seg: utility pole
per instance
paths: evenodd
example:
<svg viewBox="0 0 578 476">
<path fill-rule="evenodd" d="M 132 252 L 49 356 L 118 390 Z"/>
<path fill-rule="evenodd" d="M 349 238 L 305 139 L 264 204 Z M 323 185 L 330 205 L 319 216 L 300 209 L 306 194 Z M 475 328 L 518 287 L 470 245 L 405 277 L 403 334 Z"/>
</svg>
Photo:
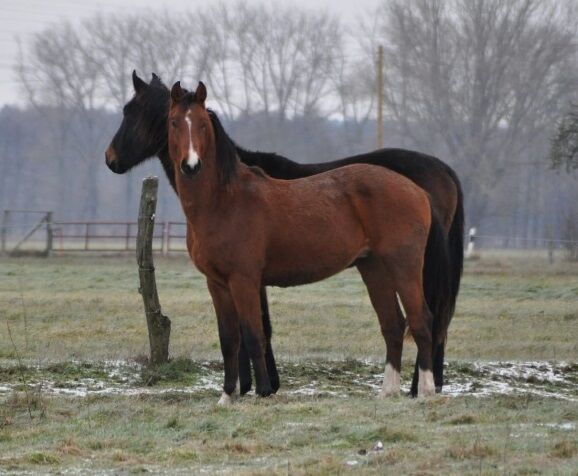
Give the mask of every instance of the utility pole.
<svg viewBox="0 0 578 476">
<path fill-rule="evenodd" d="M 383 96 L 384 87 L 383 66 L 384 60 L 383 45 L 378 45 L 377 70 L 377 148 L 379 149 L 383 148 L 384 142 L 383 106 L 384 99 Z"/>
</svg>

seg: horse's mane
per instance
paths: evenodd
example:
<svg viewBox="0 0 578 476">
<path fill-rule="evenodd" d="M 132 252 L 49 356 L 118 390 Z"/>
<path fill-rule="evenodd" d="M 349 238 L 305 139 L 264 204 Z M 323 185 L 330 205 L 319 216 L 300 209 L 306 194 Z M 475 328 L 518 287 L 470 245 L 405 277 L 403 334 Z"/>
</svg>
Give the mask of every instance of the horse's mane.
<svg viewBox="0 0 578 476">
<path fill-rule="evenodd" d="M 240 160 L 237 154 L 237 147 L 235 143 L 228 135 L 224 129 L 216 113 L 212 109 L 207 109 L 208 114 L 212 124 L 214 132 L 216 148 L 216 158 L 219 168 L 220 179 L 222 185 L 227 185 L 236 174 L 238 164 Z"/>
<path fill-rule="evenodd" d="M 144 112 L 141 117 L 149 118 L 150 120 L 146 127 L 140 127 L 136 130 L 142 135 L 143 140 L 153 144 L 158 144 L 159 150 L 167 146 L 168 137 L 167 132 L 168 110 L 168 106 L 170 98 L 170 93 L 168 89 L 156 75 L 153 75 L 153 79 L 149 84 L 143 103 Z"/>
</svg>

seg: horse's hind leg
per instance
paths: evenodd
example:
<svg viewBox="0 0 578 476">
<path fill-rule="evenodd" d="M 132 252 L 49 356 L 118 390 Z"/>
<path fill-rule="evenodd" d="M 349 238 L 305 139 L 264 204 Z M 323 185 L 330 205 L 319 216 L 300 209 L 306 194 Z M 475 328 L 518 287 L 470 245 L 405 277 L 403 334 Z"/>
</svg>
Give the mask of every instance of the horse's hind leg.
<svg viewBox="0 0 578 476">
<path fill-rule="evenodd" d="M 418 349 L 418 354 L 417 361 L 419 369 L 418 396 L 432 396 L 435 392 L 432 370 L 432 326 L 433 318 L 429 310 L 425 301 L 420 273 L 415 273 L 414 279 L 396 279 L 396 286 L 402 303 L 406 312 L 409 327 Z"/>
<path fill-rule="evenodd" d="M 378 316 L 382 334 L 386 343 L 386 361 L 382 391 L 379 397 L 384 397 L 398 395 L 400 391 L 400 375 L 402 351 L 405 326 L 405 321 L 402 315 L 397 311 L 396 304 L 395 289 L 391 278 L 385 265 L 379 260 L 375 258 L 369 258 L 358 262 L 357 267 L 367 288 L 370 299 Z"/>
<path fill-rule="evenodd" d="M 273 392 L 270 381 L 265 360 L 266 339 L 264 333 L 261 313 L 260 294 L 260 288 L 255 286 L 253 280 L 242 277 L 236 276 L 229 279 L 229 287 L 239 319 L 242 330 L 244 343 L 248 353 L 251 358 L 255 372 L 256 388 L 256 393 L 261 396 L 269 396 Z"/>
<path fill-rule="evenodd" d="M 276 393 L 280 386 L 280 381 L 273 352 L 271 341 L 272 335 L 272 329 L 271 325 L 266 290 L 263 286 L 260 293 L 262 319 L 266 342 L 265 358 L 268 372 L 273 392 Z M 246 394 L 251 388 L 252 384 L 251 367 L 250 357 L 247 351 L 244 342 L 242 338 L 239 356 L 239 371 L 240 393 L 242 395 Z"/>
<path fill-rule="evenodd" d="M 444 383 L 443 373 L 444 371 L 445 346 L 446 342 L 433 344 L 433 375 L 436 393 L 441 393 Z M 419 369 L 418 360 L 416 359 L 410 392 L 411 397 L 417 397 L 418 393 L 418 389 Z"/>
<path fill-rule="evenodd" d="M 231 295 L 228 289 L 221 285 L 212 281 L 208 281 L 208 287 L 213 301 L 218 323 L 219 336 L 224 363 L 224 380 L 223 393 L 218 404 L 225 405 L 231 403 L 231 396 L 234 392 L 237 384 L 239 368 L 238 358 L 240 343 L 240 329 L 238 315 Z"/>
<path fill-rule="evenodd" d="M 442 342 L 434 345 L 433 358 L 433 370 L 436 393 L 441 393 L 444 383 L 443 373 L 444 371 L 445 345 L 445 340 Z"/>
<path fill-rule="evenodd" d="M 240 394 L 244 395 L 250 390 L 252 385 L 251 366 L 250 358 L 248 353 L 244 344 L 244 338 L 241 339 L 239 354 L 239 372 Z"/>
</svg>

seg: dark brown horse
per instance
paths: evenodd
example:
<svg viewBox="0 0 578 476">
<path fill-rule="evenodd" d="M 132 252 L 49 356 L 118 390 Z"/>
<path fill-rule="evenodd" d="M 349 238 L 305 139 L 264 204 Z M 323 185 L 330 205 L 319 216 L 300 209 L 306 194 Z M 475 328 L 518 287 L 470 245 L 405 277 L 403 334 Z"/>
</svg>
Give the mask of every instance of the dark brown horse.
<svg viewBox="0 0 578 476">
<path fill-rule="evenodd" d="M 206 89 L 201 82 L 195 93 L 183 91 L 178 82 L 172 87 L 169 117 L 169 154 L 174 166 L 176 188 L 187 219 L 187 243 L 190 256 L 198 269 L 206 276 L 216 313 L 225 371 L 224 391 L 219 403 L 229 403 L 238 379 L 238 353 L 242 336 L 253 364 L 258 395 L 269 396 L 272 390 L 265 360 L 265 336 L 261 318 L 260 289 L 264 286 L 295 286 L 325 279 L 354 264 L 360 272 L 379 320 L 387 348 L 383 395 L 398 394 L 400 389 L 401 354 L 406 323 L 397 308 L 396 296 L 405 313 L 410 331 L 418 347 L 419 380 L 418 396 L 434 395 L 435 389 L 432 371 L 432 317 L 425 299 L 422 278 L 426 247 L 443 263 L 447 252 L 443 231 L 432 212 L 427 193 L 405 177 L 383 168 L 366 165 L 351 165 L 306 178 L 288 181 L 271 178 L 258 169 L 241 163 L 234 145 L 228 138 L 215 114 L 210 115 L 205 107 Z"/>
<path fill-rule="evenodd" d="M 430 194 L 432 207 L 443 223 L 449 245 L 450 263 L 448 269 L 439 270 L 434 266 L 428 266 L 427 255 L 423 279 L 428 304 L 434 315 L 434 327 L 439 327 L 441 333 L 445 335 L 454 309 L 461 277 L 463 258 L 463 198 L 460 183 L 454 171 L 439 159 L 422 153 L 403 149 L 384 149 L 331 162 L 312 164 L 301 164 L 275 154 L 249 151 L 234 145 L 241 162 L 261 167 L 271 177 L 289 179 L 310 176 L 339 167 L 356 163 L 367 163 L 382 166 L 408 177 Z M 169 103 L 169 90 L 154 73 L 150 84 L 145 83 L 133 72 L 134 96 L 124 108 L 123 121 L 107 151 L 106 162 L 110 169 L 116 173 L 124 173 L 150 157 L 157 155 L 172 186 L 176 188 L 173 167 L 168 154 L 167 137 L 167 119 Z M 442 390 L 445 339 L 434 348 L 434 377 L 437 389 Z M 240 368 L 241 393 L 248 391 L 251 385 L 250 363 L 241 343 Z M 445 296 L 435 290 L 440 272 L 451 275 L 451 292 Z M 271 329 L 265 292 L 263 289 L 261 302 L 264 327 L 270 343 Z M 269 344 L 267 353 L 268 367 L 274 388 L 279 383 L 272 349 Z M 417 395 L 417 362 L 412 387 L 412 395 Z"/>
</svg>

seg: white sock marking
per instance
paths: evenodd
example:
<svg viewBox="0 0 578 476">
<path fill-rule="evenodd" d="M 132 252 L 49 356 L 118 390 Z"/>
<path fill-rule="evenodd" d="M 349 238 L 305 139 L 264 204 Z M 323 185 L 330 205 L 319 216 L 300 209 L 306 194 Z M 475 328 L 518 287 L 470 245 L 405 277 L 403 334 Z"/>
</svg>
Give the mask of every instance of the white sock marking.
<svg viewBox="0 0 578 476">
<path fill-rule="evenodd" d="M 384 374 L 383 386 L 382 387 L 381 396 L 394 396 L 400 394 L 400 373 L 388 362 L 385 367 Z"/>
<path fill-rule="evenodd" d="M 224 392 L 223 392 L 217 404 L 217 405 L 222 406 L 228 406 L 232 404 L 233 400 L 232 396 L 229 395 Z"/>
<path fill-rule="evenodd" d="M 192 169 L 197 165 L 199 161 L 199 157 L 193 146 L 191 127 L 192 124 L 189 116 L 190 112 L 185 116 L 185 120 L 187 124 L 189 133 L 189 145 L 188 152 L 187 163 Z"/>
<path fill-rule="evenodd" d="M 435 395 L 435 387 L 434 382 L 433 375 L 431 370 L 422 370 L 420 367 L 419 370 L 418 396 L 419 397 L 427 397 Z"/>
</svg>

